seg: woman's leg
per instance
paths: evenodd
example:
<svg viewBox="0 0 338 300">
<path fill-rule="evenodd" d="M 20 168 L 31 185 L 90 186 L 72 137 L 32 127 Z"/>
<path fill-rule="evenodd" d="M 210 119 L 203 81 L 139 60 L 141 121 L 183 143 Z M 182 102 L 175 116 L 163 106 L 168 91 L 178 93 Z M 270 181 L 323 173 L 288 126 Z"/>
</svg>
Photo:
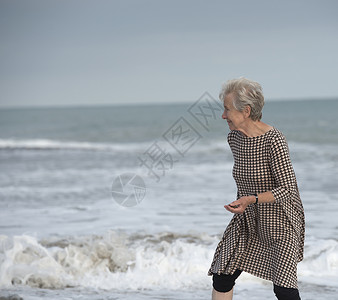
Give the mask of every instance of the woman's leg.
<svg viewBox="0 0 338 300">
<path fill-rule="evenodd" d="M 231 300 L 233 295 L 233 286 L 235 285 L 235 281 L 241 273 L 243 271 L 239 270 L 236 270 L 233 275 L 222 274 L 218 275 L 219 274 L 213 274 L 213 285 L 212 300 Z"/>
<path fill-rule="evenodd" d="M 214 289 L 213 288 L 212 295 L 212 300 L 232 300 L 233 294 L 233 287 L 229 292 L 223 293 L 225 292 L 219 292 Z"/>
<path fill-rule="evenodd" d="M 281 287 L 276 285 L 274 285 L 274 292 L 278 300 L 301 300 L 298 289 Z"/>
</svg>

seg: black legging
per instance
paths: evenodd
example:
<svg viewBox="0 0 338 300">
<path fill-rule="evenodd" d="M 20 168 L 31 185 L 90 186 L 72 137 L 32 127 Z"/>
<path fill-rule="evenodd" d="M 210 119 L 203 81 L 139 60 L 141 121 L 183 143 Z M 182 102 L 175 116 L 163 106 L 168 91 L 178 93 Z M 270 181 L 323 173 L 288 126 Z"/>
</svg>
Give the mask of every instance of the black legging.
<svg viewBox="0 0 338 300">
<path fill-rule="evenodd" d="M 229 275 L 223 274 L 219 275 L 217 274 L 213 274 L 213 286 L 216 291 L 221 292 L 228 292 L 232 289 L 235 284 L 235 281 L 242 272 L 241 270 L 236 270 L 233 275 Z M 274 292 L 278 300 L 300 300 L 298 289 L 281 287 L 274 284 Z"/>
</svg>

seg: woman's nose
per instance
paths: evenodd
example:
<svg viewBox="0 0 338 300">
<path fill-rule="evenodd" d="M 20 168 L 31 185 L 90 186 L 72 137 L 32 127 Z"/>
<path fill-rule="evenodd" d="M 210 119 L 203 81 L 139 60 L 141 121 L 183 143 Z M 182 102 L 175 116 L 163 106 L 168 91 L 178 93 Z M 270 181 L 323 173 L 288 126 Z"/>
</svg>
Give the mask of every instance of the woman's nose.
<svg viewBox="0 0 338 300">
<path fill-rule="evenodd" d="M 223 120 L 224 119 L 227 119 L 227 116 L 225 110 L 222 115 Z"/>
</svg>

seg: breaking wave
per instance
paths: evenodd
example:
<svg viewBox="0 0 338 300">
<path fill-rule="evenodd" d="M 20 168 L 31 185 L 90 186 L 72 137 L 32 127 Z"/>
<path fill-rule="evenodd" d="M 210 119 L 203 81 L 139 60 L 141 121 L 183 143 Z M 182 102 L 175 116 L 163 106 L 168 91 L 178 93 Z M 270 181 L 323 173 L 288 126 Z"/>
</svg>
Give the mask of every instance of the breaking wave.
<svg viewBox="0 0 338 300">
<path fill-rule="evenodd" d="M 16 285 L 27 285 L 32 287 L 47 288 L 86 287 L 109 290 L 142 289 L 173 289 L 198 288 L 202 289 L 210 287 L 210 277 L 206 276 L 219 237 L 202 234 L 191 234 L 183 235 L 167 232 L 156 234 L 128 234 L 111 231 L 101 236 L 94 235 L 81 237 L 53 238 L 39 240 L 32 236 L 24 235 L 11 237 L 5 236 L 0 236 L 0 286 L 5 287 Z M 317 284 L 322 280 L 326 285 L 337 286 L 338 268 L 338 242 L 334 240 L 310 240 L 306 243 L 305 259 L 299 266 L 299 281 L 310 282 L 315 280 Z M 249 280 L 259 282 L 259 279 L 245 275 L 245 280 Z"/>
</svg>

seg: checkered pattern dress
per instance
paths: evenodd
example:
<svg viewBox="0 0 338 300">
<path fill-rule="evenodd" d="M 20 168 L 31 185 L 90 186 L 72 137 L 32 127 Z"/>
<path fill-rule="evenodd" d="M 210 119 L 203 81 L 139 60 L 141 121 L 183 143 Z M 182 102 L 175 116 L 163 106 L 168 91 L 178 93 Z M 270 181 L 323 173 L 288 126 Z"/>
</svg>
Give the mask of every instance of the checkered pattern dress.
<svg viewBox="0 0 338 300">
<path fill-rule="evenodd" d="M 304 212 L 298 189 L 295 174 L 290 159 L 288 146 L 284 136 L 279 130 L 274 128 L 259 137 L 247 137 L 238 131 L 231 131 L 228 136 L 228 142 L 232 151 L 234 159 L 233 176 L 238 187 L 237 198 L 244 196 L 271 191 L 275 199 L 275 203 L 266 203 L 252 204 L 247 207 L 243 214 L 235 214 L 226 229 L 223 236 L 216 249 L 208 275 L 215 273 L 233 274 L 238 269 L 270 281 L 279 286 L 290 288 L 297 288 L 297 263 L 303 259 L 305 225 Z"/>
</svg>

